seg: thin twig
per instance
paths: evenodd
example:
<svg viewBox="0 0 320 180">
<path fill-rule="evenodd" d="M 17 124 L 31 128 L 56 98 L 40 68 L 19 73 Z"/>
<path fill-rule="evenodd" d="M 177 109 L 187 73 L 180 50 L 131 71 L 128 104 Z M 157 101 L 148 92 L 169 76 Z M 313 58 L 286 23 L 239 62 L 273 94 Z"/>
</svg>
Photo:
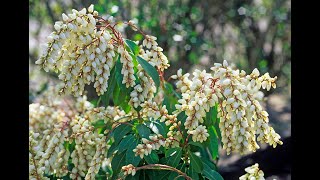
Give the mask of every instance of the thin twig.
<svg viewBox="0 0 320 180">
<path fill-rule="evenodd" d="M 167 165 L 159 164 L 148 164 L 150 165 L 140 166 L 142 167 L 138 167 L 134 168 L 136 169 L 136 171 L 143 169 L 151 169 L 160 170 L 158 169 L 163 170 L 168 170 L 177 172 L 178 174 L 182 176 L 187 180 L 192 180 L 192 178 L 188 176 L 188 175 L 177 169 L 173 167 Z"/>
</svg>

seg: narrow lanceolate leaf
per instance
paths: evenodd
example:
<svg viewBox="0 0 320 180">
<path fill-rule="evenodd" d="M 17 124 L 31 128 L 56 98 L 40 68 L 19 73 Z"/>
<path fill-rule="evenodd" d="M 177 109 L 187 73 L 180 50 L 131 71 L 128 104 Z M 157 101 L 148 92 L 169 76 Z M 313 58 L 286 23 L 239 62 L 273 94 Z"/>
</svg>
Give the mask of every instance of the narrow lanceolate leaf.
<svg viewBox="0 0 320 180">
<path fill-rule="evenodd" d="M 133 149 L 135 149 L 138 144 L 138 140 L 136 139 L 132 140 L 135 141 L 130 145 L 128 147 L 126 153 L 126 164 L 132 164 L 133 166 L 137 166 L 141 160 L 140 156 L 135 156 L 135 152 L 134 154 Z"/>
<path fill-rule="evenodd" d="M 204 166 L 202 173 L 204 176 L 210 180 L 223 180 L 223 177 L 216 171 L 211 168 L 205 163 L 203 164 Z"/>
<path fill-rule="evenodd" d="M 206 116 L 204 124 L 207 126 L 205 127 L 209 127 L 213 125 L 214 125 L 214 123 L 216 120 L 217 112 L 215 108 L 215 106 L 213 107 L 211 107 L 209 111 L 209 112 L 206 113 Z"/>
<path fill-rule="evenodd" d="M 200 173 L 202 172 L 203 168 L 203 164 L 199 157 L 194 154 L 195 153 L 190 152 L 190 162 L 191 166 L 195 172 Z"/>
<path fill-rule="evenodd" d="M 154 151 L 152 151 L 151 154 L 150 154 L 146 156 L 144 156 L 144 158 L 148 164 L 155 164 L 159 162 L 159 158 L 157 153 Z"/>
<path fill-rule="evenodd" d="M 134 42 L 128 39 L 124 39 L 125 41 L 125 42 L 130 49 L 134 55 L 138 55 L 139 53 L 139 46 Z"/>
<path fill-rule="evenodd" d="M 120 153 L 118 153 L 114 156 L 112 160 L 111 165 L 113 172 L 113 178 L 117 176 L 120 171 L 122 167 L 122 166 L 126 165 L 126 160 L 125 162 L 126 157 L 126 153 L 124 152 Z"/>
<path fill-rule="evenodd" d="M 115 143 L 119 143 L 122 138 L 130 131 L 131 131 L 131 126 L 127 124 L 122 124 L 120 125 L 114 129 L 113 134 L 115 142 Z"/>
<path fill-rule="evenodd" d="M 109 105 L 109 101 L 112 95 L 116 85 L 116 81 L 115 77 L 116 73 L 116 66 L 114 66 L 111 71 L 110 74 L 110 79 L 108 81 L 108 85 L 107 92 L 105 92 L 104 96 L 103 94 L 102 100 L 105 104 L 107 106 Z"/>
<path fill-rule="evenodd" d="M 170 154 L 169 154 L 167 163 L 168 165 L 173 167 L 177 167 L 181 159 L 182 152 L 182 148 L 178 147 L 180 148 L 173 148 L 176 150 Z"/>
<path fill-rule="evenodd" d="M 209 141 L 206 142 L 207 145 L 211 154 L 213 159 L 216 159 L 218 156 L 218 152 L 219 148 L 218 139 L 217 135 L 214 130 L 214 127 L 209 127 L 208 129 L 209 137 Z"/>
<path fill-rule="evenodd" d="M 112 143 L 112 144 L 108 150 L 107 153 L 107 158 L 109 158 L 118 148 L 118 144 L 116 143 Z"/>
<path fill-rule="evenodd" d="M 196 146 L 202 148 L 204 148 L 202 144 L 198 142 L 190 141 L 188 144 Z"/>
<path fill-rule="evenodd" d="M 143 138 L 148 138 L 150 134 L 151 131 L 150 130 L 146 125 L 142 124 L 138 124 L 136 128 L 137 128 L 139 135 Z"/>
<path fill-rule="evenodd" d="M 118 150 L 119 153 L 124 151 L 134 143 L 134 136 L 131 134 L 129 134 L 129 135 L 122 139 L 123 140 L 119 143 Z"/>
<path fill-rule="evenodd" d="M 199 180 L 199 176 L 197 172 L 196 173 L 192 167 L 192 165 L 191 163 L 188 169 L 188 174 L 187 172 L 188 176 L 192 178 L 192 180 Z"/>
<path fill-rule="evenodd" d="M 158 89 L 160 85 L 160 80 L 158 72 L 155 67 L 154 67 L 145 60 L 139 56 L 137 56 L 137 59 L 139 63 L 147 73 L 153 80 L 154 81 L 157 88 Z"/>
</svg>

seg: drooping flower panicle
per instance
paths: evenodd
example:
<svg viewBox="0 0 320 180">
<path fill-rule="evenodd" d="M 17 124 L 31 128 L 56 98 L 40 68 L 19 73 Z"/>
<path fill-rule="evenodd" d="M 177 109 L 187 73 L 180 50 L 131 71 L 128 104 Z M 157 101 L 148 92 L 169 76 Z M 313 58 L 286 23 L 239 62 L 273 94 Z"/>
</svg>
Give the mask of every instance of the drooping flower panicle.
<svg viewBox="0 0 320 180">
<path fill-rule="evenodd" d="M 270 90 L 271 87 L 276 88 L 275 82 L 277 77 L 271 78 L 268 73 L 261 76 L 258 70 L 254 69 L 250 75 L 246 75 L 245 71 L 235 70 L 228 65 L 227 61 L 224 61 L 223 64 L 217 63 L 211 68 L 212 74 L 207 73 L 204 71 L 195 70 L 192 80 L 189 79 L 189 73 L 182 75 L 180 69 L 177 74 L 171 77 L 178 80 L 176 84 L 182 93 L 182 98 L 176 106 L 177 110 L 175 113 L 185 112 L 188 117 L 184 125 L 189 129 L 188 133 L 194 135 L 193 141 L 202 141 L 206 138 L 199 137 L 196 128 L 203 123 L 207 111 L 217 103 L 218 105 L 218 116 L 221 120 L 219 125 L 222 137 L 223 147 L 229 155 L 232 151 L 239 152 L 242 154 L 248 151 L 256 151 L 259 147 L 256 140 L 264 143 L 268 143 L 274 147 L 278 144 L 282 144 L 280 137 L 268 123 L 269 121 L 267 112 L 263 110 L 259 100 L 262 100 L 263 94 L 260 90 L 260 88 Z M 202 124 L 202 128 L 206 128 Z"/>
</svg>

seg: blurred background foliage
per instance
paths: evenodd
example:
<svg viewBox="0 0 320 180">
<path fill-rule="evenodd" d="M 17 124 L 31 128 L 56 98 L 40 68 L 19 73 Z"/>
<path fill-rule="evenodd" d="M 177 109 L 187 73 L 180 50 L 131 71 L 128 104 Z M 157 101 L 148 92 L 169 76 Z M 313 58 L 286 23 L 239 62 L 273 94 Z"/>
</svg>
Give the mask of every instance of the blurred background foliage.
<svg viewBox="0 0 320 180">
<path fill-rule="evenodd" d="M 70 12 L 72 8 L 77 9 L 81 9 L 87 7 L 91 4 L 95 4 L 95 9 L 102 15 L 110 14 L 118 20 L 126 20 L 134 19 L 141 28 L 148 33 L 158 37 L 158 41 L 170 61 L 172 67 L 167 73 L 166 77 L 176 72 L 180 67 L 187 71 L 193 68 L 209 69 L 214 62 L 221 62 L 225 59 L 234 62 L 236 66 L 249 72 L 256 67 L 263 73 L 270 72 L 270 76 L 279 76 L 278 87 L 278 91 L 285 91 L 286 94 L 290 94 L 291 70 L 291 2 L 290 0 L 211 0 L 104 0 L 49 0 L 45 1 L 41 0 L 30 0 L 29 5 L 30 9 L 29 13 L 30 19 L 34 24 L 36 30 L 32 32 L 32 36 L 39 42 L 34 42 L 35 48 L 30 50 L 30 57 L 33 62 L 38 56 L 39 52 L 38 44 L 45 42 L 41 38 L 41 31 L 46 28 L 50 31 L 54 22 L 61 19 L 62 12 Z M 135 40 L 141 40 L 142 36 L 134 33 L 127 28 L 125 33 L 128 38 Z"/>
<path fill-rule="evenodd" d="M 129 21 L 133 19 L 142 30 L 157 37 L 159 45 L 163 48 L 172 66 L 166 72 L 165 76 L 166 80 L 180 68 L 187 72 L 192 71 L 196 68 L 209 70 L 214 62 L 221 62 L 225 59 L 249 73 L 256 67 L 263 73 L 269 72 L 271 76 L 278 76 L 278 88 L 267 93 L 266 109 L 269 113 L 270 123 L 283 138 L 291 137 L 291 4 L 291 0 L 29 0 L 29 90 L 30 102 L 44 90 L 48 83 L 56 81 L 55 74 L 49 76 L 34 65 L 42 49 L 41 45 L 46 42 L 46 38 L 52 30 L 55 21 L 60 20 L 63 12 L 70 13 L 72 9 L 79 9 L 94 4 L 97 11 L 105 18 L 109 13 L 117 20 Z M 236 155 L 225 157 L 222 150 L 219 165 L 222 171 L 228 171 L 228 167 L 232 167 L 232 163 L 241 158 Z M 128 39 L 141 40 L 142 36 L 127 28 L 123 32 Z M 283 161 L 287 166 L 281 165 L 284 169 L 285 178 L 279 179 L 290 179 L 290 162 Z M 275 165 L 270 162 L 269 166 L 271 169 L 280 164 L 277 160 Z M 243 170 L 238 168 L 240 175 Z M 237 175 L 233 169 L 232 174 Z M 289 144 L 283 148 L 289 148 Z M 269 157 L 265 153 L 263 157 Z M 279 157 L 284 157 L 281 153 Z"/>
</svg>

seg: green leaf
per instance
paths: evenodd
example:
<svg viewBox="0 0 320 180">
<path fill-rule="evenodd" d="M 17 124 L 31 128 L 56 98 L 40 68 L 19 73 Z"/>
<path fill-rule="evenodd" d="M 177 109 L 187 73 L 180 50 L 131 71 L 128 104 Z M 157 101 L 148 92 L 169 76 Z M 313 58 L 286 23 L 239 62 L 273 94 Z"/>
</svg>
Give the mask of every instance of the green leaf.
<svg viewBox="0 0 320 180">
<path fill-rule="evenodd" d="M 133 149 L 135 149 L 138 144 L 138 140 L 136 139 L 134 139 L 134 143 L 133 143 L 127 148 L 126 155 L 126 164 L 134 164 L 132 165 L 137 166 L 141 160 L 140 156 L 135 156 L 135 152 L 134 154 Z"/>
<path fill-rule="evenodd" d="M 183 180 L 186 179 L 182 176 L 178 176 L 180 175 L 176 172 L 172 171 L 167 171 L 169 172 L 169 176 L 168 179 L 177 180 Z M 182 172 L 185 172 L 186 171 L 186 167 L 185 169 L 186 165 L 184 164 L 180 164 L 175 168 L 178 169 Z"/>
<path fill-rule="evenodd" d="M 165 89 L 164 99 L 162 105 L 166 105 L 167 108 L 169 113 L 171 113 L 176 110 L 175 105 L 176 104 L 178 104 L 178 99 L 181 99 L 181 95 L 180 95 L 174 90 L 172 85 L 166 82 L 164 84 L 165 88 L 164 91 Z"/>
<path fill-rule="evenodd" d="M 198 142 L 190 141 L 188 144 L 202 148 L 204 148 L 203 144 L 202 144 Z"/>
<path fill-rule="evenodd" d="M 112 160 L 111 165 L 113 172 L 113 178 L 116 177 L 121 170 L 122 166 L 126 165 L 126 160 L 125 162 L 126 157 L 126 153 L 124 152 L 120 153 L 118 153 L 114 156 Z"/>
<path fill-rule="evenodd" d="M 214 125 L 214 130 L 215 132 L 221 141 L 221 132 L 219 127 L 220 119 L 221 118 L 217 118 L 216 123 Z"/>
<path fill-rule="evenodd" d="M 103 96 L 102 100 L 106 106 L 109 105 L 109 101 L 114 90 L 116 85 L 116 81 L 115 77 L 116 73 L 116 66 L 114 66 L 111 71 L 110 74 L 108 82 L 108 86 L 107 90 Z"/>
<path fill-rule="evenodd" d="M 171 94 L 176 95 L 174 96 L 178 99 L 181 99 L 182 98 L 181 94 L 180 94 L 176 92 L 171 84 L 167 82 L 166 81 L 164 85 L 165 87 L 165 92 L 169 95 L 173 95 Z"/>
<path fill-rule="evenodd" d="M 149 180 L 146 172 L 148 170 L 140 170 L 140 175 L 139 180 Z"/>
<path fill-rule="evenodd" d="M 209 112 L 206 113 L 206 116 L 204 124 L 208 127 L 209 127 L 215 124 L 217 117 L 217 110 L 215 106 L 213 107 L 211 107 L 209 111 Z"/>
<path fill-rule="evenodd" d="M 115 142 L 113 142 L 118 144 L 123 137 L 129 132 L 131 131 L 131 126 L 130 126 L 127 124 L 122 124 L 118 126 L 114 129 L 113 134 L 113 135 Z"/>
<path fill-rule="evenodd" d="M 177 167 L 181 159 L 182 152 L 182 148 L 178 147 L 180 148 L 173 148 L 169 150 L 175 149 L 174 150 L 172 153 L 167 153 L 166 151 L 166 156 L 168 159 L 167 163 L 168 165 L 173 167 Z"/>
<path fill-rule="evenodd" d="M 114 152 L 118 149 L 118 143 L 112 143 L 110 147 L 107 152 L 107 158 L 109 158 L 113 153 Z"/>
<path fill-rule="evenodd" d="M 223 180 L 223 177 L 216 171 L 211 168 L 205 163 L 203 165 L 204 167 L 202 173 L 204 176 L 210 180 Z"/>
<path fill-rule="evenodd" d="M 113 101 L 115 105 L 119 105 L 120 104 L 119 101 L 120 89 L 117 83 L 116 82 L 115 87 L 113 93 Z"/>
<path fill-rule="evenodd" d="M 150 130 L 146 125 L 142 124 L 138 124 L 136 127 L 140 136 L 144 138 L 149 138 L 149 136 L 151 132 Z"/>
<path fill-rule="evenodd" d="M 135 34 L 133 38 L 134 40 L 139 41 L 143 39 L 143 35 L 139 34 Z"/>
<path fill-rule="evenodd" d="M 149 179 L 153 180 L 154 179 L 159 179 L 158 173 L 159 175 L 158 171 L 159 172 L 158 170 L 147 170 L 146 173 L 147 174 Z"/>
<path fill-rule="evenodd" d="M 117 82 L 115 86 L 113 96 L 113 100 L 114 104 L 119 106 L 127 113 L 130 111 L 131 107 L 128 102 L 129 102 L 130 98 L 130 94 L 132 87 L 128 88 L 124 85 L 126 84 L 122 84 L 123 76 L 121 73 L 122 65 L 122 64 L 120 61 L 120 56 L 118 56 L 118 59 L 115 66 L 116 67 L 115 74 L 116 82 Z"/>
<path fill-rule="evenodd" d="M 218 156 L 219 145 L 218 142 L 218 138 L 215 132 L 214 131 L 214 127 L 209 127 L 208 129 L 209 137 L 207 141 L 205 143 L 207 146 L 208 147 L 213 159 L 216 159 Z"/>
<path fill-rule="evenodd" d="M 131 134 L 129 134 L 129 135 L 122 139 L 123 140 L 119 143 L 118 150 L 119 153 L 124 151 L 134 143 L 134 139 L 135 139 L 133 135 Z"/>
<path fill-rule="evenodd" d="M 214 170 L 217 171 L 217 167 L 216 166 L 213 162 L 208 159 L 210 158 L 203 157 L 199 158 L 201 159 L 205 167 L 206 164 L 209 168 Z"/>
<path fill-rule="evenodd" d="M 99 119 L 101 120 L 98 120 L 92 123 L 92 125 L 96 128 L 94 129 L 100 128 L 105 126 L 104 120 L 103 119 Z"/>
<path fill-rule="evenodd" d="M 177 117 L 178 120 L 181 121 L 181 124 L 184 124 L 186 120 L 187 116 L 184 111 L 182 112 L 180 112 Z"/>
<path fill-rule="evenodd" d="M 122 102 L 122 103 L 119 104 L 119 106 L 126 112 L 124 113 L 129 113 L 131 109 L 131 106 L 129 104 L 130 97 L 129 94 L 126 94 L 125 98 Z M 125 92 L 127 93 L 129 91 Z"/>
<path fill-rule="evenodd" d="M 147 73 L 153 80 L 154 81 L 157 88 L 158 89 L 160 85 L 160 80 L 158 72 L 155 67 L 154 67 L 145 60 L 139 56 L 137 56 L 137 59 L 140 64 Z"/>
<path fill-rule="evenodd" d="M 69 142 L 68 146 L 67 146 L 70 153 L 71 154 L 75 148 L 76 143 L 75 143 L 74 139 L 70 144 L 70 139 Z"/>
<path fill-rule="evenodd" d="M 193 170 L 191 163 L 188 169 L 188 174 L 187 172 L 188 176 L 192 178 L 192 180 L 199 180 L 199 176 L 197 172 L 195 172 L 194 168 Z"/>
<path fill-rule="evenodd" d="M 178 147 L 174 148 L 172 148 L 168 149 L 165 153 L 165 157 L 168 158 L 169 157 L 178 150 Z"/>
<path fill-rule="evenodd" d="M 203 164 L 199 157 L 194 154 L 195 153 L 190 152 L 190 162 L 191 166 L 194 170 L 195 172 L 200 173 L 202 172 L 203 168 Z"/>
<path fill-rule="evenodd" d="M 128 39 L 124 39 L 126 44 L 127 44 L 130 49 L 134 55 L 138 55 L 139 53 L 139 46 L 134 42 Z"/>
<path fill-rule="evenodd" d="M 152 151 L 151 154 L 150 154 L 146 156 L 144 156 L 144 158 L 148 164 L 155 164 L 159 162 L 159 158 L 157 153 L 154 151 Z"/>
<path fill-rule="evenodd" d="M 146 122 L 146 125 L 156 134 L 160 134 L 165 137 L 165 135 L 166 133 L 164 128 L 165 124 L 161 122 L 153 121 L 151 122 Z"/>
</svg>

